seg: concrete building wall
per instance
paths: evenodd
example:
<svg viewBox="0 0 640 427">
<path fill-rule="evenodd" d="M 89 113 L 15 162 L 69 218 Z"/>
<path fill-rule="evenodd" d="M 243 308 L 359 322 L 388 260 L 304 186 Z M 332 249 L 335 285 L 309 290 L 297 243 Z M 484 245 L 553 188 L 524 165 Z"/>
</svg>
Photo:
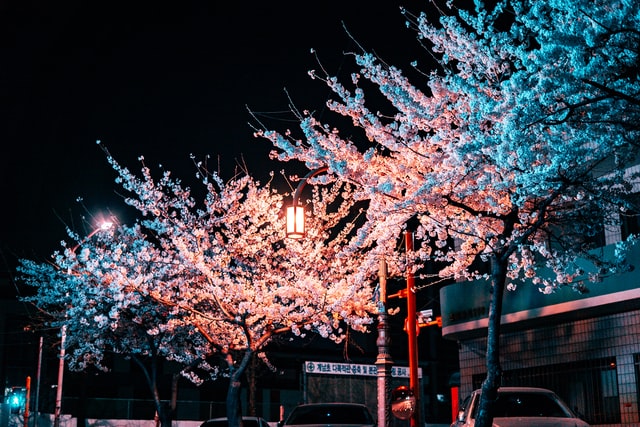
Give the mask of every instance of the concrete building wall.
<svg viewBox="0 0 640 427">
<path fill-rule="evenodd" d="M 544 369 L 550 365 L 573 364 L 604 358 L 613 358 L 617 384 L 617 397 L 620 414 L 620 422 L 612 425 L 640 425 L 640 419 L 638 399 L 640 387 L 638 383 L 640 354 L 640 308 L 624 312 L 583 319 L 553 323 L 528 329 L 506 333 L 501 335 L 501 362 L 504 373 L 525 368 L 537 368 Z M 478 385 L 473 383 L 473 379 L 485 375 L 486 338 L 482 337 L 459 341 L 460 379 L 460 395 L 463 399 Z M 578 402 L 579 406 L 589 404 L 585 402 Z"/>
</svg>

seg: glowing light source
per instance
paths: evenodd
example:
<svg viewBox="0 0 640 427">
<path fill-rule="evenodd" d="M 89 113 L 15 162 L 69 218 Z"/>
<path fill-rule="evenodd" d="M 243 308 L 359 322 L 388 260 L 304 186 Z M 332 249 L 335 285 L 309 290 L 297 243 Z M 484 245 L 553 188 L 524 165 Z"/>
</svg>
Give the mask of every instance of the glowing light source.
<svg viewBox="0 0 640 427">
<path fill-rule="evenodd" d="M 305 229 L 305 214 L 304 207 L 297 205 L 294 205 L 287 207 L 286 217 L 287 223 L 286 235 L 290 238 L 300 238 L 304 237 Z"/>
<path fill-rule="evenodd" d="M 300 182 L 293 196 L 292 205 L 287 207 L 286 212 L 286 237 L 298 239 L 304 237 L 305 233 L 305 212 L 304 207 L 299 204 L 299 200 L 302 190 L 306 184 L 308 179 L 320 173 L 327 171 L 328 167 L 321 167 L 308 173 Z"/>
</svg>

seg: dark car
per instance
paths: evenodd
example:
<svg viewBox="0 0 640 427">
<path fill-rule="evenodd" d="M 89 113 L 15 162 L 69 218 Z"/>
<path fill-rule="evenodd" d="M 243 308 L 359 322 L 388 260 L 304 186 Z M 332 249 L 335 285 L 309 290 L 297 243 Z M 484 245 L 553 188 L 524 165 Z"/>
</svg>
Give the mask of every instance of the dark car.
<svg viewBox="0 0 640 427">
<path fill-rule="evenodd" d="M 267 421 L 260 417 L 246 416 L 242 416 L 242 423 L 243 427 L 270 427 Z M 203 422 L 199 427 L 228 427 L 228 421 L 226 417 L 221 417 L 219 418 L 214 418 Z"/>
<path fill-rule="evenodd" d="M 282 427 L 303 426 L 307 427 L 312 426 L 318 427 L 322 426 L 341 427 L 374 427 L 374 419 L 366 405 L 354 403 L 311 403 L 309 404 L 301 404 L 294 408 L 287 418 L 282 422 L 278 424 Z"/>
</svg>

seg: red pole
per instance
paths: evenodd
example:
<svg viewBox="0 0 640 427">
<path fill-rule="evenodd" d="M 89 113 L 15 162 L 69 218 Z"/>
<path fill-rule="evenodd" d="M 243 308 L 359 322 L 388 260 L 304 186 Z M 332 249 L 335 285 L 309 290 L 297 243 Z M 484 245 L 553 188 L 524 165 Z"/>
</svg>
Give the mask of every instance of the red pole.
<svg viewBox="0 0 640 427">
<path fill-rule="evenodd" d="M 452 414 L 452 423 L 456 422 L 459 410 L 459 387 L 457 386 L 452 386 L 451 389 Z"/>
<path fill-rule="evenodd" d="M 26 380 L 26 393 L 25 398 L 24 419 L 24 427 L 28 427 L 29 419 L 30 394 L 31 386 L 31 377 L 27 375 Z"/>
<path fill-rule="evenodd" d="M 417 337 L 417 324 L 416 305 L 415 282 L 414 275 L 411 264 L 407 262 L 407 324 L 408 344 L 410 379 L 410 387 L 416 400 L 416 408 L 411 418 L 410 427 L 418 427 L 420 424 L 420 414 L 421 410 L 420 395 L 418 376 L 418 360 Z M 413 250 L 413 233 L 405 230 L 405 240 L 407 254 Z"/>
</svg>

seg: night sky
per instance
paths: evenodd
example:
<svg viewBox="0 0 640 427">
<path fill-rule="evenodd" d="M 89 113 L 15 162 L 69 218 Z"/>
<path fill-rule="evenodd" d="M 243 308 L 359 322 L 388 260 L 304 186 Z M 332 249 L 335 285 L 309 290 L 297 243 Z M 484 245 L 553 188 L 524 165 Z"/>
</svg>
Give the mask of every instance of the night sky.
<svg viewBox="0 0 640 427">
<path fill-rule="evenodd" d="M 280 124 L 279 129 L 296 125 L 288 114 L 286 89 L 298 108 L 321 111 L 330 92 L 323 83 L 309 79 L 307 70 L 319 68 L 309 49 L 314 48 L 330 73 L 347 77 L 352 60 L 342 54 L 355 48 L 344 31 L 342 21 L 361 45 L 374 50 L 389 62 L 406 69 L 418 49 L 413 31 L 405 28 L 399 5 L 417 13 L 429 3 L 422 0 L 386 1 L 348 0 L 247 2 L 189 1 L 176 2 L 7 0 L 0 3 L 0 179 L 3 215 L 0 238 L 3 271 L 21 257 L 44 260 L 58 247 L 66 224 L 82 231 L 78 218 L 110 210 L 115 214 L 124 208 L 113 172 L 95 141 L 100 140 L 121 163 L 139 171 L 138 156 L 143 155 L 152 169 L 161 164 L 188 183 L 195 176 L 190 153 L 203 160 L 205 154 L 226 179 L 232 176 L 237 160 L 243 158 L 251 173 L 259 177 L 288 166 L 267 160 L 271 145 L 265 140 L 254 138 L 247 107 Z M 80 196 L 84 201 L 84 207 L 75 201 Z"/>
</svg>

